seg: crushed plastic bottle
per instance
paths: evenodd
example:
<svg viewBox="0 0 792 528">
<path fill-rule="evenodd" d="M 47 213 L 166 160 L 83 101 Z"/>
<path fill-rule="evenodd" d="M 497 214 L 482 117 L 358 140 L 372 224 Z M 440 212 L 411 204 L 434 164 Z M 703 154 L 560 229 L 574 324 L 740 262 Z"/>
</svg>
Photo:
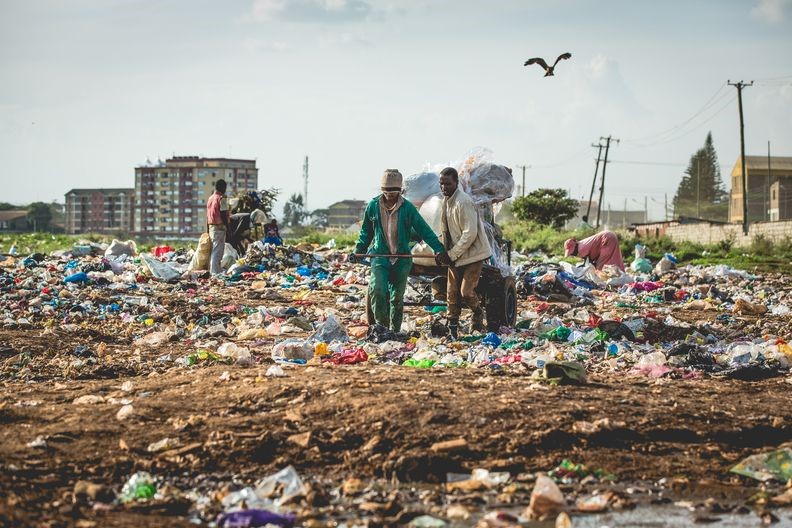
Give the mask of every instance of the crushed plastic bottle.
<svg viewBox="0 0 792 528">
<path fill-rule="evenodd" d="M 147 472 L 137 472 L 129 478 L 129 479 L 123 486 L 118 499 L 121 503 L 126 503 L 134 501 L 147 500 L 155 496 L 157 489 L 153 477 Z"/>
</svg>

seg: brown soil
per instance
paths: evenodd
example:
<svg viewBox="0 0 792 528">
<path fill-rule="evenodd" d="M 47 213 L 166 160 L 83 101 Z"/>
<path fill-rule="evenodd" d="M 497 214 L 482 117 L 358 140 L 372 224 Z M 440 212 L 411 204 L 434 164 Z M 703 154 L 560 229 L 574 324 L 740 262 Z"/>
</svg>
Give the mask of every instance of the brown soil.
<svg viewBox="0 0 792 528">
<path fill-rule="evenodd" d="M 592 374 L 587 385 L 550 387 L 533 382 L 528 372 L 512 371 L 500 375 L 477 369 L 417 369 L 367 365 L 287 368 L 287 378 L 265 378 L 266 365 L 248 368 L 224 365 L 172 369 L 143 376 L 106 379 L 5 383 L 0 394 L 0 460 L 2 464 L 0 519 L 4 525 L 155 526 L 185 526 L 189 500 L 176 498 L 147 506 L 94 509 L 71 500 L 75 481 L 88 480 L 118 490 L 131 473 L 146 470 L 184 491 L 194 487 L 220 490 L 233 480 L 250 483 L 291 463 L 313 483 L 314 492 L 299 508 L 302 520 L 331 518 L 349 510 L 352 501 L 326 501 L 335 487 L 348 477 L 431 484 L 444 482 L 448 472 L 466 472 L 479 467 L 519 474 L 552 469 L 564 458 L 616 473 L 621 482 L 673 480 L 677 492 L 695 495 L 696 484 L 708 483 L 706 494 L 745 498 L 756 491 L 756 485 L 727 472 L 742 457 L 792 440 L 792 408 L 789 404 L 789 383 L 781 377 L 756 383 L 716 380 L 680 381 Z M 85 395 L 133 399 L 134 415 L 122 422 L 115 418 L 121 403 L 72 404 L 73 399 Z M 611 427 L 589 435 L 575 431 L 574 422 L 609 418 Z M 179 438 L 181 448 L 160 454 L 146 452 L 147 445 L 166 437 Z M 463 437 L 467 446 L 450 452 L 432 452 L 433 443 Z M 46 449 L 25 446 L 40 434 L 47 438 Z M 123 381 L 132 381 L 132 392 L 119 390 Z M 229 381 L 219 381 L 224 370 L 230 374 Z M 309 438 L 292 436 L 310 432 Z"/>
</svg>

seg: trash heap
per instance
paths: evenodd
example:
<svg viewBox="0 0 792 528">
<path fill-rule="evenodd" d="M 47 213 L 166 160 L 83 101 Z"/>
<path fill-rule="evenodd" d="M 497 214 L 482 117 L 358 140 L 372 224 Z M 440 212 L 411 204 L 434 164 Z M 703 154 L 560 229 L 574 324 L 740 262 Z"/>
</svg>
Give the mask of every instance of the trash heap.
<svg viewBox="0 0 792 528">
<path fill-rule="evenodd" d="M 364 297 L 368 268 L 343 261 L 342 253 L 329 246 L 276 247 L 257 242 L 249 247 L 246 255 L 231 262 L 222 281 L 190 267 L 194 251 L 162 247 L 137 255 L 133 244 L 115 242 L 108 247 L 87 243 L 51 255 L 9 256 L 0 264 L 0 313 L 3 326 L 10 329 L 37 329 L 60 338 L 69 346 L 69 354 L 43 357 L 31 356 L 18 370 L 31 376 L 44 361 L 72 375 L 123 363 L 125 354 L 106 354 L 108 347 L 122 348 L 144 370 L 152 366 L 140 358 L 140 351 L 156 353 L 158 368 L 187 367 L 216 362 L 234 362 L 244 365 L 270 362 L 281 365 L 374 363 L 419 368 L 483 368 L 528 373 L 540 379 L 579 383 L 589 374 L 624 374 L 687 379 L 712 376 L 749 380 L 781 375 L 790 368 L 792 286 L 787 276 L 762 277 L 724 266 L 677 266 L 667 255 L 650 273 L 627 274 L 613 267 L 574 266 L 565 262 L 526 262 L 516 270 L 520 301 L 516 327 L 449 340 L 442 306 L 408 309 L 401 333 L 366 324 Z M 101 330 L 102 339 L 91 339 Z"/>
</svg>

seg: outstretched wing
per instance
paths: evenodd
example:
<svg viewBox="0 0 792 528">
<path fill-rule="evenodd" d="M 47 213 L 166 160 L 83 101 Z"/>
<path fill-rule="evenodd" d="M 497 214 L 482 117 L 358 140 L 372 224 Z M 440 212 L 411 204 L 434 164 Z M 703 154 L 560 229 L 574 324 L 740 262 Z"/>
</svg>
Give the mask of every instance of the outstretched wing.
<svg viewBox="0 0 792 528">
<path fill-rule="evenodd" d="M 571 58 L 572 54 L 568 52 L 560 55 L 556 60 L 553 65 L 553 68 L 560 60 L 564 59 L 565 60 Z"/>
<path fill-rule="evenodd" d="M 524 65 L 525 66 L 531 65 L 532 64 L 537 64 L 539 65 L 546 70 L 548 69 L 548 66 L 543 58 L 537 58 L 532 58 L 526 61 Z"/>
</svg>

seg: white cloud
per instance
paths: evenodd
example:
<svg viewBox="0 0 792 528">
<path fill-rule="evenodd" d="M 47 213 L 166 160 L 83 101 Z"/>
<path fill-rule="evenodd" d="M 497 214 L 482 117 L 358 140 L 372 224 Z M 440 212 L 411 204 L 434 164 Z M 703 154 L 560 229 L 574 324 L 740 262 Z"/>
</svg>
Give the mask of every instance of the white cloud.
<svg viewBox="0 0 792 528">
<path fill-rule="evenodd" d="M 759 0 L 758 5 L 751 9 L 751 16 L 755 18 L 771 24 L 778 24 L 784 21 L 785 17 L 785 11 L 789 9 L 792 4 L 792 0 Z"/>
<path fill-rule="evenodd" d="M 363 20 L 372 15 L 373 9 L 367 0 L 254 0 L 251 9 L 251 14 L 255 20 L 281 20 L 293 22 L 343 22 Z"/>
</svg>

